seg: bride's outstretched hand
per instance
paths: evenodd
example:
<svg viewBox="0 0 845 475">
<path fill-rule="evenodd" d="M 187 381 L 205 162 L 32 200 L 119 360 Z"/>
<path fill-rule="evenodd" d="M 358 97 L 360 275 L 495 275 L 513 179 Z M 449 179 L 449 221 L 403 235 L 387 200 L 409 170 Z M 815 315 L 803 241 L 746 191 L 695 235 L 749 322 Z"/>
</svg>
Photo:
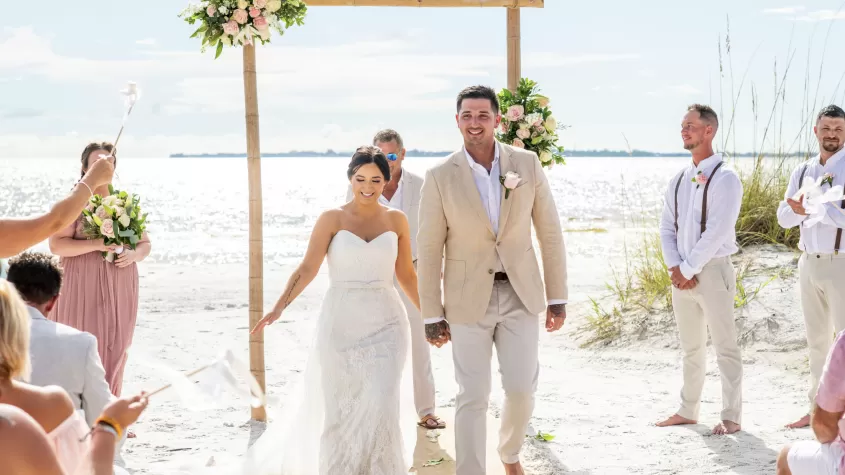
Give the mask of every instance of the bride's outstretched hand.
<svg viewBox="0 0 845 475">
<path fill-rule="evenodd" d="M 269 313 L 262 318 L 251 331 L 251 335 L 263 330 L 267 326 L 273 323 L 280 318 L 282 313 L 274 310 Z"/>
</svg>

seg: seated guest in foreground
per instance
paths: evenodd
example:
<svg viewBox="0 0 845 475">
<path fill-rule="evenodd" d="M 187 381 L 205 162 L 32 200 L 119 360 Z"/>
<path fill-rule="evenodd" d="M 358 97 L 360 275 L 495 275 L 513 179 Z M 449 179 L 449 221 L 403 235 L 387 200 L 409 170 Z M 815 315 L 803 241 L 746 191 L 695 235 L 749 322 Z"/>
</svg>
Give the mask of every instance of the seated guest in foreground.
<svg viewBox="0 0 845 475">
<path fill-rule="evenodd" d="M 842 418 L 845 411 L 845 330 L 838 335 L 833 347 L 827 358 L 821 377 L 811 419 L 811 426 L 816 438 L 816 441 L 802 441 L 783 448 L 777 460 L 777 475 L 794 475 L 845 474 L 845 442 L 842 437 L 845 433 Z"/>
<path fill-rule="evenodd" d="M 136 421 L 148 404 L 144 394 L 130 398 L 123 398 L 112 401 L 101 414 L 102 419 L 114 422 L 114 426 L 102 422 L 96 426 L 86 440 L 90 446 L 82 455 L 79 466 L 75 469 L 66 469 L 61 463 L 48 436 L 40 425 L 27 413 L 15 406 L 0 403 L 0 458 L 2 462 L 3 474 L 10 473 L 17 475 L 113 475 L 118 473 L 111 464 L 115 451 L 115 441 L 118 436 L 118 426 L 121 431 Z"/>
<path fill-rule="evenodd" d="M 97 339 L 92 335 L 49 320 L 45 317 L 53 308 L 58 298 L 62 283 L 62 271 L 53 257 L 43 253 L 25 253 L 9 261 L 8 281 L 12 283 L 26 303 L 30 318 L 30 344 L 31 374 L 29 382 L 37 386 L 57 385 L 63 388 L 70 396 L 75 408 L 83 410 L 87 424 L 91 427 L 108 402 L 113 398 L 105 378 L 105 372 L 98 353 Z"/>
</svg>

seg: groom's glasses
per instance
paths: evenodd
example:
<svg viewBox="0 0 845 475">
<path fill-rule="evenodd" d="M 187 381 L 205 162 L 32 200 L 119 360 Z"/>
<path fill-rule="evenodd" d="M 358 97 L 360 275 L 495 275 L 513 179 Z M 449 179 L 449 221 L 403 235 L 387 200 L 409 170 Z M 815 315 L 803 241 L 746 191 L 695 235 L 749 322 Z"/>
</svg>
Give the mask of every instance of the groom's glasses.
<svg viewBox="0 0 845 475">
<path fill-rule="evenodd" d="M 386 158 L 390 161 L 396 161 L 398 158 L 397 154 L 393 153 L 388 153 L 387 155 L 386 153 Z"/>
</svg>

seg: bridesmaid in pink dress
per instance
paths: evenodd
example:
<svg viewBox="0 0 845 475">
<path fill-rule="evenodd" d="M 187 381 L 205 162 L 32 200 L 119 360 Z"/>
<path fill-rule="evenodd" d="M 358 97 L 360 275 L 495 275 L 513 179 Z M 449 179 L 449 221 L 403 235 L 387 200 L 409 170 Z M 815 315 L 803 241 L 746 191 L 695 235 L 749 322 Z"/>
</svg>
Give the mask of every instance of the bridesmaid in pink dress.
<svg viewBox="0 0 845 475">
<path fill-rule="evenodd" d="M 52 320 L 91 333 L 97 338 L 99 351 L 111 392 L 119 397 L 121 393 L 124 370 L 136 323 L 139 297 L 139 281 L 136 263 L 145 259 L 151 251 L 151 244 L 146 232 L 134 251 L 127 248 L 111 263 L 104 260 L 101 251 L 113 250 L 101 240 L 90 240 L 83 236 L 81 214 L 75 223 L 50 238 L 49 243 L 52 253 L 61 257 L 61 263 L 64 269 L 64 279 L 59 300 L 48 317 Z M 92 143 L 85 147 L 81 157 L 83 175 L 87 168 L 89 161 L 97 158 L 100 154 L 113 155 L 113 146 L 108 143 Z M 92 191 L 102 196 L 108 195 L 108 185 Z"/>
</svg>

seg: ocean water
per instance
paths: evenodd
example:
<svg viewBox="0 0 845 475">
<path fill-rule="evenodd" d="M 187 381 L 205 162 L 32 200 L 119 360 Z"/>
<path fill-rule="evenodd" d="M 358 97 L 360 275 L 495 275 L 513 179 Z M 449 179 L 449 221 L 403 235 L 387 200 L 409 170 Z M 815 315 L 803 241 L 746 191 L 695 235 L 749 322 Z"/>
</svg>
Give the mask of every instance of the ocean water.
<svg viewBox="0 0 845 475">
<path fill-rule="evenodd" d="M 119 160 L 114 186 L 140 194 L 144 210 L 149 213 L 148 228 L 154 246 L 148 260 L 178 269 L 195 268 L 199 271 L 223 264 L 248 265 L 248 189 L 246 160 L 242 158 L 127 158 Z M 682 158 L 582 158 L 578 157 L 547 172 L 565 233 L 572 298 L 583 298 L 603 289 L 611 268 L 623 266 L 626 241 L 632 248 L 645 222 L 647 230 L 654 230 L 667 183 L 690 159 Z M 287 265 L 302 257 L 314 222 L 322 211 L 341 204 L 346 196 L 346 158 L 271 158 L 262 161 L 262 183 L 264 210 L 264 266 Z M 51 159 L 0 159 L 0 215 L 12 217 L 27 216 L 42 212 L 67 193 L 79 176 L 79 161 L 72 157 Z M 405 168 L 420 174 L 443 159 L 407 157 Z M 47 246 L 43 243 L 36 248 L 44 250 Z"/>
</svg>

